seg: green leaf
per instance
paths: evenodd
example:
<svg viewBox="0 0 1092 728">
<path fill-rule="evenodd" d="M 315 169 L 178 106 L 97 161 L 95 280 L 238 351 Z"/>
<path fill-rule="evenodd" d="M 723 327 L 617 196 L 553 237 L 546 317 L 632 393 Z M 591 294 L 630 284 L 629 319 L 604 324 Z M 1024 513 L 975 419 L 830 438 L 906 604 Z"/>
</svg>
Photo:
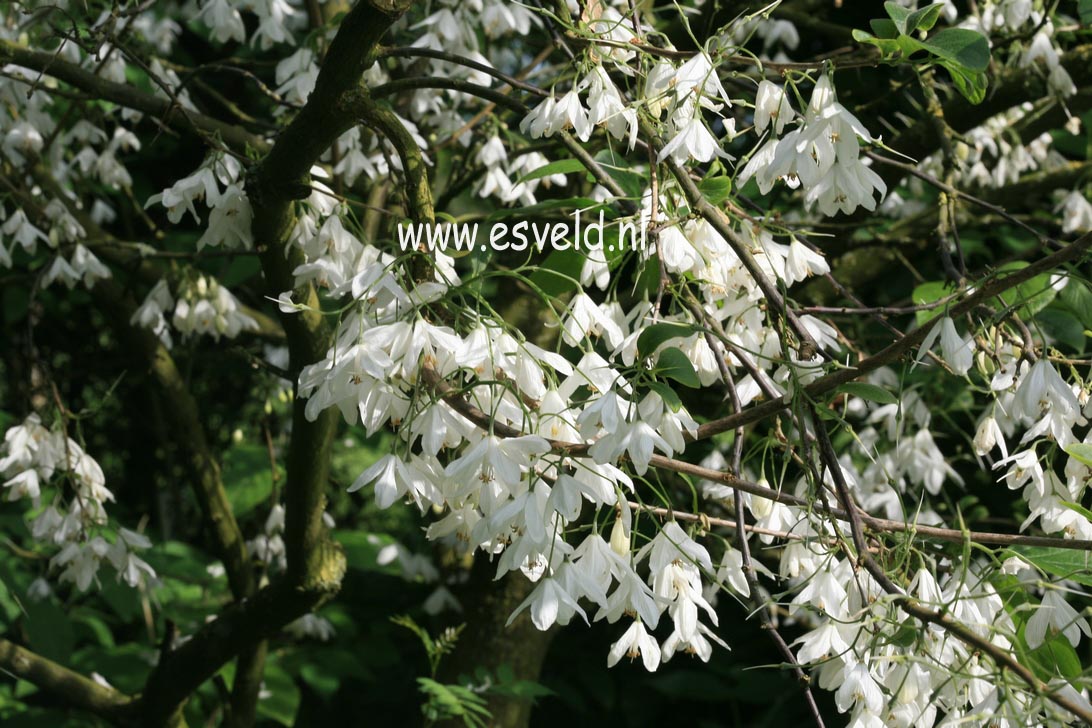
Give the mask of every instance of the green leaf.
<svg viewBox="0 0 1092 728">
<path fill-rule="evenodd" d="M 101 616 L 93 610 L 87 607 L 81 607 L 70 612 L 70 618 L 74 624 L 84 628 L 79 631 L 86 634 L 78 635 L 82 643 L 88 636 L 92 637 L 97 645 L 109 648 L 115 647 L 115 640 L 110 628 Z"/>
<path fill-rule="evenodd" d="M 75 636 L 72 622 L 64 610 L 50 599 L 37 602 L 28 602 L 24 604 L 27 611 L 25 625 L 29 643 L 32 650 L 50 659 L 63 664 L 68 662 L 75 644 Z"/>
<path fill-rule="evenodd" d="M 1084 25 L 1092 25 L 1092 0 L 1079 0 L 1078 5 L 1078 12 L 1081 24 Z"/>
<path fill-rule="evenodd" d="M 703 196 L 713 205 L 718 205 L 730 197 L 731 187 L 731 179 L 727 176 L 722 175 L 714 177 L 708 177 L 702 180 L 698 186 Z"/>
<path fill-rule="evenodd" d="M 881 387 L 870 383 L 862 382 L 849 382 L 839 387 L 839 391 L 842 391 L 850 395 L 882 404 L 898 404 L 898 398 L 893 394 L 887 390 Z"/>
<path fill-rule="evenodd" d="M 990 55 L 989 44 L 986 37 L 976 31 L 964 28 L 945 28 L 921 43 L 923 47 L 940 58 L 958 65 L 970 71 L 985 71 L 989 65 Z"/>
<path fill-rule="evenodd" d="M 930 304 L 947 297 L 950 293 L 947 283 L 938 281 L 924 283 L 916 287 L 912 293 L 912 300 L 915 305 Z M 944 308 L 939 306 L 935 308 L 916 312 L 916 318 L 919 326 L 924 324 L 944 313 Z"/>
<path fill-rule="evenodd" d="M 680 349 L 672 347 L 664 350 L 659 355 L 655 372 L 661 376 L 672 379 L 687 387 L 696 389 L 700 387 L 700 381 L 689 358 Z"/>
<path fill-rule="evenodd" d="M 1092 444 L 1084 443 L 1074 443 L 1066 446 L 1063 449 L 1066 453 L 1088 467 L 1092 467 Z"/>
<path fill-rule="evenodd" d="M 530 277 L 531 282 L 540 288 L 547 296 L 555 297 L 578 288 L 580 275 L 586 258 L 579 252 L 572 248 L 561 250 L 554 250 Z"/>
<path fill-rule="evenodd" d="M 690 336 L 694 331 L 693 327 L 683 324 L 671 322 L 660 322 L 647 327 L 640 334 L 637 341 L 637 353 L 641 359 L 649 356 L 666 341 L 677 338 L 684 338 Z"/>
<path fill-rule="evenodd" d="M 1083 352 L 1085 341 L 1084 326 L 1074 315 L 1067 311 L 1052 306 L 1044 309 L 1036 315 L 1035 320 L 1041 327 L 1046 335 L 1052 340 L 1078 352 Z"/>
<path fill-rule="evenodd" d="M 1058 633 L 1045 640 L 1043 644 L 1031 651 L 1028 656 L 1032 669 L 1041 679 L 1048 681 L 1059 676 L 1071 681 L 1082 674 L 1082 669 L 1080 660 L 1075 650 L 1063 634 Z M 1024 632 L 1021 632 L 1021 640 Z"/>
<path fill-rule="evenodd" d="M 879 48 L 884 58 L 897 55 L 899 50 L 898 42 L 894 38 L 898 38 L 898 32 L 890 20 L 877 21 L 872 21 L 873 29 L 880 37 L 874 36 L 865 31 L 857 29 L 852 29 L 852 37 L 859 42 L 871 44 Z"/>
<path fill-rule="evenodd" d="M 935 3 L 915 11 L 909 14 L 906 19 L 906 32 L 910 33 L 916 30 L 927 31 L 931 29 L 939 18 L 944 7 L 944 3 Z"/>
<path fill-rule="evenodd" d="M 1059 294 L 1060 303 L 1070 310 L 1079 322 L 1084 322 L 1084 328 L 1092 328 L 1092 292 L 1084 281 L 1071 278 Z"/>
<path fill-rule="evenodd" d="M 908 648 L 914 645 L 921 633 L 917 625 L 910 621 L 903 623 L 890 638 L 892 643 L 903 648 Z"/>
<path fill-rule="evenodd" d="M 299 688 L 292 677 L 279 665 L 275 664 L 267 667 L 262 680 L 265 689 L 264 696 L 258 699 L 257 710 L 259 716 L 286 726 L 291 726 L 295 724 L 301 696 Z"/>
<path fill-rule="evenodd" d="M 1092 586 L 1092 553 L 1073 549 L 1021 546 L 1015 546 L 1011 549 L 1020 556 L 1045 572 L 1061 578 L 1071 579 L 1087 586 Z"/>
<path fill-rule="evenodd" d="M 907 20 L 911 15 L 911 11 L 894 2 L 889 1 L 884 3 L 884 8 L 899 32 L 904 34 L 910 32 L 907 27 Z"/>
<path fill-rule="evenodd" d="M 653 391 L 659 394 L 663 400 L 673 412 L 678 412 L 682 406 L 681 400 L 673 388 L 664 382 L 650 382 L 648 386 Z"/>
<path fill-rule="evenodd" d="M 1043 273 L 1032 278 L 999 295 L 999 297 L 1007 306 L 1018 305 L 1018 314 L 1025 319 L 1030 319 L 1052 302 L 1058 293 L 1051 285 L 1051 274 Z M 1015 271 L 1027 267 L 1028 263 L 1024 261 L 1017 261 L 1001 266 L 1000 271 Z"/>
<path fill-rule="evenodd" d="M 270 497 L 272 485 L 271 465 L 267 448 L 257 444 L 243 443 L 233 447 L 224 454 L 222 470 L 224 483 L 231 506 L 237 518 L 245 516 Z"/>
<path fill-rule="evenodd" d="M 940 63 L 950 74 L 957 89 L 966 98 L 973 104 L 979 104 L 984 100 L 988 84 L 988 76 L 982 72 L 968 72 L 961 66 L 948 62 Z"/>
<path fill-rule="evenodd" d="M 568 174 L 585 171 L 585 167 L 579 160 L 573 159 L 566 159 L 549 163 L 533 170 L 522 177 L 517 182 L 517 184 L 550 176 L 557 174 Z"/>
<path fill-rule="evenodd" d="M 640 199 L 649 185 L 647 174 L 633 169 L 630 162 L 622 155 L 617 153 L 611 148 L 605 148 L 594 155 L 595 160 L 622 189 L 629 199 Z"/>
</svg>

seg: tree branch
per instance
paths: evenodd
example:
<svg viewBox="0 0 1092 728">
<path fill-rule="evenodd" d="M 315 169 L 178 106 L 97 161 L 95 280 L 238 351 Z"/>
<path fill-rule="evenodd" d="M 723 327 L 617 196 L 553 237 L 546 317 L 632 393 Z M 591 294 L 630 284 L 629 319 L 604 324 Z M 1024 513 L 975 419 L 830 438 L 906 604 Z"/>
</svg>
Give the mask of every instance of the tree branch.
<svg viewBox="0 0 1092 728">
<path fill-rule="evenodd" d="M 1033 690 L 1079 718 L 1092 726 L 1092 711 L 1062 693 L 1054 691 L 1008 653 L 947 614 L 947 610 L 935 610 L 925 606 L 918 600 L 906 594 L 894 583 L 868 550 L 863 531 L 862 520 L 852 499 L 838 460 L 824 423 L 813 408 L 812 417 L 822 460 L 835 483 L 835 489 L 844 510 L 848 512 L 857 565 L 863 565 L 868 572 L 902 610 L 921 621 L 937 625 L 966 645 L 989 656 L 999 668 L 1009 670 L 1017 675 Z"/>
<path fill-rule="evenodd" d="M 216 137 L 238 152 L 244 152 L 248 149 L 263 151 L 269 147 L 264 140 L 240 127 L 197 112 L 181 109 L 169 100 L 145 92 L 130 84 L 121 84 L 106 80 L 75 64 L 57 58 L 56 54 L 32 50 L 5 39 L 0 39 L 0 66 L 10 63 L 56 78 L 88 94 L 93 98 L 112 102 L 124 107 L 140 111 L 179 131 L 195 134 L 203 138 Z"/>
<path fill-rule="evenodd" d="M 296 219 L 293 202 L 310 194 L 310 169 L 333 142 L 356 123 L 355 104 L 363 92 L 359 85 L 364 72 L 373 61 L 378 41 L 411 4 L 410 0 L 361 0 L 348 12 L 330 46 L 309 100 L 279 137 L 271 150 L 249 174 L 246 189 L 254 211 L 252 230 L 267 281 L 273 295 L 295 288 L 293 299 L 309 305 L 310 311 L 282 315 L 293 373 L 325 356 L 332 335 L 322 314 L 314 287 L 308 284 L 296 288 L 293 271 L 303 260 L 301 251 L 288 245 Z M 337 427 L 337 409 L 327 409 L 312 422 L 306 417 L 304 400 L 297 399 L 293 408 L 293 430 L 287 459 L 285 535 L 289 581 L 302 584 L 312 571 L 325 569 L 320 556 L 327 551 L 318 547 L 327 539 L 322 521 L 329 464 L 329 450 Z"/>
<path fill-rule="evenodd" d="M 953 132 L 962 133 L 980 125 L 993 116 L 1030 99 L 1035 99 L 1050 95 L 1046 74 L 1036 65 L 1024 68 L 1014 68 L 1002 73 L 982 103 L 973 104 L 960 95 L 955 97 L 943 106 L 943 114 Z M 913 159 L 920 160 L 940 147 L 942 139 L 931 119 L 923 119 L 900 133 L 887 144 L 890 148 Z M 1092 83 L 1092 43 L 1076 47 L 1061 57 L 1060 62 L 1078 87 Z M 888 167 L 879 172 L 890 190 L 894 189 L 905 174 L 904 170 Z"/>
<path fill-rule="evenodd" d="M 1041 546 L 1077 550 L 1092 551 L 1092 540 L 1082 540 L 948 529 L 876 517 L 862 513 L 858 516 L 870 527 L 878 531 L 894 533 L 907 533 L 924 539 L 958 543 L 972 542 L 988 545 L 1014 545 Z M 848 520 L 849 516 L 844 510 L 742 479 L 730 473 L 709 468 L 653 453 L 648 463 L 653 467 L 723 484 L 732 488 L 784 504 L 821 512 L 843 520 Z M 506 423 L 491 421 L 491 416 L 461 397 L 434 369 L 423 367 L 421 371 L 422 380 L 458 413 L 472 423 L 501 437 L 517 437 L 526 434 Z M 586 456 L 591 443 L 573 443 L 548 439 L 553 451 L 571 457 Z M 735 528 L 734 522 L 709 517 L 704 514 L 691 514 L 679 513 L 680 517 L 691 520 L 705 520 L 711 524 Z"/>
<path fill-rule="evenodd" d="M 132 698 L 114 689 L 100 684 L 70 669 L 0 637 L 0 670 L 32 684 L 71 705 L 118 724 L 129 724 L 134 702 Z"/>
<path fill-rule="evenodd" d="M 949 315 L 954 318 L 969 312 L 982 303 L 1042 273 L 1078 259 L 1092 246 L 1092 233 L 1088 233 L 1053 254 L 1044 257 L 1019 270 L 1002 275 L 993 274 L 975 288 L 974 292 L 949 308 Z M 808 397 L 815 399 L 863 375 L 894 362 L 920 344 L 929 332 L 929 327 L 920 327 L 905 335 L 876 354 L 853 365 L 824 376 L 805 386 L 804 390 Z M 778 399 L 769 400 L 747 408 L 743 412 L 714 420 L 699 427 L 697 439 L 705 439 L 739 426 L 762 420 L 789 407 L 793 399 L 787 395 Z"/>
</svg>

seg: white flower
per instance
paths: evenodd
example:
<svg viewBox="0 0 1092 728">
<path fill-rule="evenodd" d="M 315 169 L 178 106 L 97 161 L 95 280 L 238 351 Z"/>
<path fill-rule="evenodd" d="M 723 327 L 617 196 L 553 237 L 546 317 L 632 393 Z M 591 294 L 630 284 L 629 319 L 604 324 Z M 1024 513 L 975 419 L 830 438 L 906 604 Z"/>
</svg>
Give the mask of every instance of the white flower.
<svg viewBox="0 0 1092 728">
<path fill-rule="evenodd" d="M 661 652 L 660 647 L 656 640 L 647 633 L 641 620 L 635 620 L 617 642 L 610 649 L 607 662 L 608 667 L 612 667 L 618 663 L 623 656 L 628 656 L 631 660 L 640 656 L 647 671 L 654 672 L 658 668 L 661 658 Z"/>
<path fill-rule="evenodd" d="M 86 591 L 95 579 L 102 559 L 110 548 L 109 544 L 100 537 L 94 537 L 91 541 L 84 543 L 69 543 L 55 556 L 51 560 L 51 566 L 64 567 L 60 577 L 60 582 L 69 581 L 74 582 L 81 592 Z"/>
<path fill-rule="evenodd" d="M 459 458 L 451 462 L 445 469 L 445 476 L 460 484 L 456 498 L 464 497 L 483 484 L 495 481 L 510 490 L 521 480 L 523 470 L 529 468 L 533 457 L 548 452 L 551 448 L 544 438 L 532 435 L 503 439 L 493 435 L 489 435 L 470 448 Z"/>
<path fill-rule="evenodd" d="M 81 276 L 61 255 L 57 255 L 53 262 L 42 276 L 41 280 L 41 284 L 44 288 L 59 279 L 67 288 L 72 289 L 75 284 L 80 280 Z"/>
<path fill-rule="evenodd" d="M 840 211 L 851 214 L 860 205 L 871 211 L 876 208 L 875 191 L 886 195 L 886 183 L 860 157 L 859 138 L 869 143 L 875 140 L 857 118 L 836 101 L 833 87 L 828 76 L 824 75 L 817 83 L 806 112 L 804 126 L 787 134 L 779 140 L 771 138 L 755 153 L 740 174 L 740 184 L 755 176 L 761 192 L 766 194 L 778 179 L 782 179 L 791 187 L 802 186 L 805 191 L 805 204 L 809 207 L 816 205 L 823 214 L 832 215 Z"/>
<path fill-rule="evenodd" d="M 1032 617 L 1027 622 L 1025 636 L 1028 645 L 1032 650 L 1043 644 L 1047 637 L 1048 629 L 1051 636 L 1061 632 L 1074 648 L 1078 646 L 1081 632 L 1092 638 L 1092 629 L 1089 624 L 1073 607 L 1068 604 L 1060 591 L 1053 589 L 1047 589 L 1042 601 Z"/>
<path fill-rule="evenodd" d="M 582 292 L 574 295 L 562 324 L 562 333 L 565 343 L 575 347 L 580 347 L 585 338 L 602 335 L 608 346 L 613 349 L 619 345 L 624 337 L 623 333 L 617 322 L 610 316 L 586 294 Z"/>
<path fill-rule="evenodd" d="M 833 620 L 828 620 L 819 627 L 801 636 L 793 644 L 802 644 L 797 654 L 798 661 L 802 664 L 815 662 L 822 659 L 839 655 L 847 651 L 850 647 L 841 634 L 838 626 Z"/>
<path fill-rule="evenodd" d="M 823 256 L 794 238 L 790 243 L 788 254 L 785 261 L 785 279 L 788 284 L 801 281 L 812 275 L 824 275 L 830 271 L 829 265 Z"/>
<path fill-rule="evenodd" d="M 1092 230 L 1092 205 L 1084 194 L 1079 191 L 1072 191 L 1064 197 L 1060 203 L 1055 207 L 1054 212 L 1062 214 L 1062 225 L 1064 233 L 1085 232 Z"/>
<path fill-rule="evenodd" d="M 729 649 L 727 644 L 722 640 L 711 630 L 703 624 L 698 623 L 696 632 L 688 639 L 683 636 L 679 629 L 672 632 L 664 642 L 661 650 L 663 662 L 668 662 L 680 648 L 685 652 L 697 656 L 704 662 L 708 662 L 712 654 L 712 647 L 710 639 L 726 649 Z"/>
<path fill-rule="evenodd" d="M 335 629 L 328 619 L 309 613 L 302 616 L 285 626 L 284 630 L 298 639 L 309 638 L 325 642 L 335 635 Z"/>
<path fill-rule="evenodd" d="M 773 121 L 773 131 L 775 135 L 780 136 L 785 126 L 796 116 L 783 87 L 764 79 L 759 85 L 756 97 L 754 116 L 754 123 L 756 131 L 761 134 Z"/>
<path fill-rule="evenodd" d="M 566 128 L 571 127 L 581 141 L 589 141 L 592 125 L 589 121 L 587 110 L 583 108 L 576 90 L 571 90 L 559 99 L 554 111 L 553 121 L 547 131 L 547 136 Z"/>
<path fill-rule="evenodd" d="M 574 614 L 578 614 L 587 622 L 587 615 L 577 602 L 563 587 L 560 574 L 558 577 L 549 577 L 543 578 L 529 596 L 519 605 L 506 622 L 507 627 L 521 612 L 530 607 L 532 623 L 541 631 L 546 631 L 556 623 L 563 625 L 568 624 Z M 568 564 L 561 569 L 571 569 Z"/>
<path fill-rule="evenodd" d="M 674 88 L 678 101 L 683 104 L 691 94 L 696 94 L 700 106 L 716 111 L 722 107 L 721 101 L 732 105 L 708 56 L 703 52 L 699 52 L 686 61 L 675 73 Z"/>
<path fill-rule="evenodd" d="M 589 85 L 588 98 L 588 121 L 591 126 L 604 126 L 613 137 L 619 140 L 628 137 L 628 148 L 632 149 L 635 145 L 638 128 L 637 111 L 627 107 L 616 87 L 610 79 L 602 65 L 596 65 L 581 83 Z"/>
<path fill-rule="evenodd" d="M 975 347 L 973 340 L 970 336 L 961 337 L 956 330 L 954 323 L 950 317 L 944 316 L 934 325 L 920 346 L 918 352 L 917 359 L 920 360 L 940 336 L 941 356 L 956 375 L 963 376 L 968 372 L 973 364 Z"/>
<path fill-rule="evenodd" d="M 843 683 L 838 689 L 835 696 L 836 704 L 839 712 L 845 712 L 852 707 L 863 706 L 870 713 L 878 714 L 884 705 L 884 696 L 865 663 L 859 663 L 850 668 L 847 668 Z"/>
<path fill-rule="evenodd" d="M 532 110 L 520 123 L 520 131 L 534 138 L 548 137 L 567 128 L 572 128 L 581 141 L 588 141 L 593 125 L 589 120 L 588 113 L 581 104 L 577 91 L 574 89 L 565 94 L 561 99 L 557 100 L 552 96 L 548 97 Z"/>
<path fill-rule="evenodd" d="M 994 416 L 990 415 L 982 419 L 977 429 L 973 442 L 976 454 L 983 457 L 996 447 L 1000 447 L 1003 457 L 1009 457 L 1003 433 Z"/>
<path fill-rule="evenodd" d="M 661 162 L 668 157 L 672 158 L 675 162 L 681 164 L 690 159 L 700 162 L 709 162 L 715 157 L 729 158 L 729 155 L 722 151 L 717 140 L 708 129 L 700 116 L 695 116 L 680 128 L 675 135 L 660 151 L 657 161 Z"/>
<path fill-rule="evenodd" d="M 9 489 L 8 496 L 8 501 L 14 501 L 22 498 L 27 497 L 37 502 L 40 494 L 40 487 L 38 474 L 36 470 L 32 469 L 28 469 L 20 473 L 3 483 L 3 487 Z"/>
<path fill-rule="evenodd" d="M 92 288 L 96 280 L 105 279 L 112 277 L 111 271 L 87 248 L 79 243 L 75 249 L 71 261 L 71 266 L 77 275 L 81 276 L 84 284 L 88 289 Z"/>
<path fill-rule="evenodd" d="M 224 43 L 230 40 L 241 42 L 245 41 L 245 28 L 241 13 L 225 0 L 209 0 L 201 6 L 198 16 L 213 32 L 213 38 L 220 43 Z"/>
<path fill-rule="evenodd" d="M 197 242 L 197 249 L 201 250 L 205 246 L 232 248 L 250 248 L 252 244 L 251 230 L 252 216 L 252 208 L 245 194 L 239 186 L 233 184 L 227 188 L 212 209 L 207 229 Z"/>
<path fill-rule="evenodd" d="M 1015 417 L 1038 422 L 1026 432 L 1021 442 L 1027 442 L 1047 432 L 1059 445 L 1064 446 L 1073 441 L 1072 426 L 1086 424 L 1080 405 L 1072 390 L 1060 376 L 1046 357 L 1039 359 L 1023 378 L 1014 399 L 1010 414 Z"/>
<path fill-rule="evenodd" d="M 665 60 L 660 60 L 651 68 L 646 76 L 642 94 L 642 98 L 650 114 L 658 119 L 668 107 L 670 102 L 669 94 L 675 79 L 675 68 L 671 63 Z"/>
<path fill-rule="evenodd" d="M 423 511 L 426 507 L 425 501 L 442 503 L 442 497 L 437 494 L 436 489 L 420 471 L 394 454 L 387 454 L 382 457 L 360 475 L 347 491 L 354 492 L 374 481 L 376 506 L 383 510 L 391 506 L 398 499 L 408 494 Z"/>
</svg>

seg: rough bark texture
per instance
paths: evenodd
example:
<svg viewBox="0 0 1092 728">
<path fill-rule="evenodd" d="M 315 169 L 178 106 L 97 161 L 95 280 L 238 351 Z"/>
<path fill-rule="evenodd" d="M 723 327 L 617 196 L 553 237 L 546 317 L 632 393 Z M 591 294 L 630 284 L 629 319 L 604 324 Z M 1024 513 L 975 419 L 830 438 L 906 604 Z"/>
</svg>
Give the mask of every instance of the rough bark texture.
<svg viewBox="0 0 1092 728">
<path fill-rule="evenodd" d="M 510 573 L 498 581 L 494 581 L 495 565 L 481 558 L 475 560 L 470 579 L 460 597 L 465 610 L 466 625 L 453 653 L 445 658 L 440 671 L 440 681 L 456 684 L 460 675 L 472 676 L 476 669 L 484 666 L 493 676 L 501 665 L 508 665 L 517 680 L 537 681 L 554 632 L 541 632 L 533 624 L 527 610 L 520 614 L 509 626 L 505 626 L 511 614 L 536 586 L 519 573 Z M 530 700 L 494 696 L 489 699 L 489 708 L 493 716 L 492 727 L 497 728 L 525 728 L 529 723 L 532 707 Z M 451 721 L 441 724 L 446 728 L 463 725 Z"/>
</svg>

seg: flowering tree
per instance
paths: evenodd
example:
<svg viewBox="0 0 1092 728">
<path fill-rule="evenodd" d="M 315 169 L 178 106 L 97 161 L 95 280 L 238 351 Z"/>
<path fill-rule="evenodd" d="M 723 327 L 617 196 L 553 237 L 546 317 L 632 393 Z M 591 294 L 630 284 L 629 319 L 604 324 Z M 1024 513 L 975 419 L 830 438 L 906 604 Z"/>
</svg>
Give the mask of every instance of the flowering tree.
<svg viewBox="0 0 1092 728">
<path fill-rule="evenodd" d="M 925 4 L 787 0 L 781 3 L 444 0 L 211 0 L 88 3 L 15 2 L 0 10 L 0 278 L 4 286 L 1 480 L 8 562 L 0 571 L 0 668 L 16 680 L 0 687 L 0 715 L 56 723 L 60 710 L 120 725 L 303 723 L 299 684 L 328 699 L 353 672 L 313 646 L 359 634 L 338 591 L 355 577 L 363 594 L 395 594 L 386 614 L 419 636 L 429 661 L 415 668 L 426 718 L 475 725 L 525 725 L 554 625 L 608 624 L 607 666 L 634 659 L 647 670 L 728 650 L 746 621 L 761 624 L 769 649 L 732 658 L 778 666 L 797 685 L 800 710 L 818 725 L 1058 725 L 1092 721 L 1088 610 L 1092 571 L 1089 289 L 1092 3 L 995 0 Z"/>
</svg>

